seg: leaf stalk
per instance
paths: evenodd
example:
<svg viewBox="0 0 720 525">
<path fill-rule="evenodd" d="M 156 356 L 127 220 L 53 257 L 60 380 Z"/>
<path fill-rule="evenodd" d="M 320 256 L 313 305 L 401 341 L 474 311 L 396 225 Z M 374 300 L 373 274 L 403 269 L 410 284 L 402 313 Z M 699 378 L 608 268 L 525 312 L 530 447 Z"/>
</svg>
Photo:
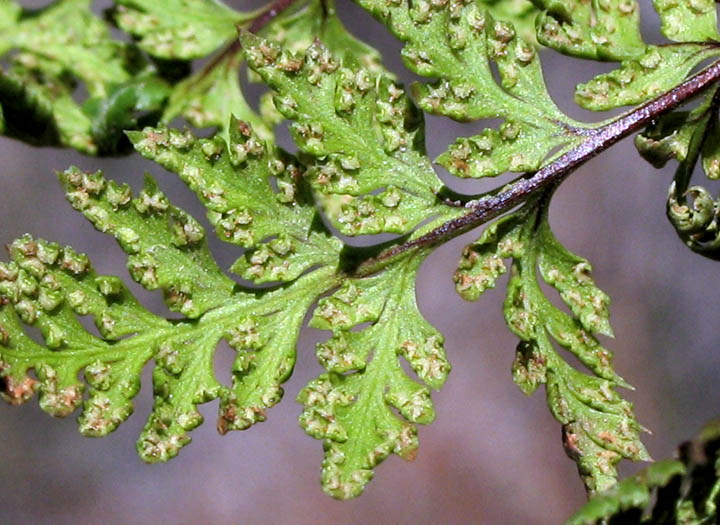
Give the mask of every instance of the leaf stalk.
<svg viewBox="0 0 720 525">
<path fill-rule="evenodd" d="M 353 275 L 363 276 L 375 273 L 397 257 L 408 252 L 444 243 L 487 222 L 527 200 L 530 196 L 560 183 L 578 168 L 619 141 L 640 130 L 659 117 L 673 110 L 701 93 L 720 79 L 720 59 L 669 91 L 622 115 L 616 119 L 594 130 L 588 130 L 587 137 L 582 143 L 534 173 L 526 174 L 516 180 L 504 191 L 468 204 L 470 211 L 466 214 L 448 221 L 418 237 L 388 248 L 357 266 Z"/>
</svg>

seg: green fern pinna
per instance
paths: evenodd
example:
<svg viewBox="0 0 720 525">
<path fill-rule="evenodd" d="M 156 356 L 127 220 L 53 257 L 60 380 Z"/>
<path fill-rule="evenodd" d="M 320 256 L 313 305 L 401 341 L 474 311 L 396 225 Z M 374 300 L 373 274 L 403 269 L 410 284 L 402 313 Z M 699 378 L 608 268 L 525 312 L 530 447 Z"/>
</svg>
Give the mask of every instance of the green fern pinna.
<svg viewBox="0 0 720 525">
<path fill-rule="evenodd" d="M 96 274 L 86 254 L 26 235 L 9 245 L 10 260 L 0 264 L 0 375 L 4 399 L 18 405 L 38 393 L 41 409 L 57 417 L 80 411 L 79 430 L 90 437 L 112 433 L 132 412 L 143 368 L 153 360 L 154 405 L 136 448 L 147 462 L 167 461 L 190 442 L 189 432 L 203 422 L 196 405 L 219 398 L 218 432 L 246 429 L 268 417 L 294 367 L 298 335 L 307 312 L 312 311 L 310 326 L 329 332 L 315 352 L 325 371 L 299 392 L 301 428 L 323 443 L 322 485 L 326 493 L 341 500 L 358 496 L 388 454 L 414 458 L 418 445 L 418 425 L 435 419 L 431 392 L 442 387 L 451 369 L 440 333 L 422 317 L 414 297 L 417 269 L 436 246 L 483 224 L 489 224 L 463 252 L 453 281 L 462 298 L 476 300 L 509 270 L 504 312 L 508 327 L 519 339 L 511 376 L 528 396 L 543 385 L 550 411 L 562 427 L 563 444 L 594 500 L 570 522 L 587 523 L 630 515 L 656 523 L 712 522 L 720 486 L 716 475 L 704 469 L 704 483 L 679 483 L 685 475 L 697 481 L 698 458 L 659 464 L 618 486 L 615 465 L 622 459 L 649 461 L 632 407 L 616 389 L 630 387 L 612 368 L 612 355 L 598 337 L 611 335 L 607 295 L 594 284 L 589 262 L 560 245 L 549 225 L 548 212 L 554 190 L 575 168 L 615 142 L 650 125 L 635 140 L 641 154 L 658 167 L 674 157 L 680 164 L 668 197 L 668 215 L 682 240 L 693 250 L 713 258 L 719 255 L 718 206 L 706 188 L 688 186 L 698 161 L 712 180 L 720 176 L 716 64 L 689 78 L 691 71 L 720 54 L 715 2 L 654 0 L 664 36 L 673 44 L 647 44 L 640 34 L 639 4 L 632 0 L 417 0 L 355 0 L 403 43 L 402 60 L 412 72 L 429 79 L 404 88 L 383 65 L 379 53 L 344 30 L 332 0 L 279 0 L 254 12 L 238 12 L 213 0 L 117 0 L 104 21 L 92 13 L 90 0 L 59 0 L 37 11 L 6 0 L 0 2 L 0 50 L 8 59 L 0 78 L 0 128 L 5 135 L 40 145 L 66 146 L 94 156 L 134 151 L 175 173 L 198 197 L 218 238 L 239 247 L 230 278 L 211 256 L 202 223 L 169 201 L 151 175 L 138 193 L 101 175 L 70 168 L 58 175 L 69 202 L 99 230 L 113 236 L 126 254 L 130 277 L 148 290 L 161 290 L 167 307 L 183 317 L 164 319 L 143 307 L 118 277 Z M 573 120 L 557 107 L 545 89 L 538 51 L 542 46 L 576 58 L 617 62 L 616 68 L 576 88 L 577 104 L 598 111 L 637 105 L 626 114 L 593 124 Z M 456 140 L 434 162 L 425 151 L 424 112 L 461 121 L 496 119 L 499 125 Z M 444 186 L 432 162 L 458 177 L 481 178 L 516 172 L 515 181 L 480 195 L 461 195 Z M 213 354 L 223 339 L 236 351 L 230 387 L 220 383 L 213 374 Z M 242 65 L 269 88 L 256 111 L 244 98 L 238 73 Z M 275 144 L 273 127 L 286 120 L 298 152 L 292 155 Z M 392 240 L 365 248 L 351 247 L 341 237 L 393 233 Z M 206 139 L 168 125 L 179 119 L 216 132 Z M 700 439 L 714 462 L 718 434 L 710 426 Z M 112 40 L 108 22 L 133 36 L 131 43 Z M 664 492 L 663 507 L 649 510 L 653 488 Z M 687 113 L 676 108 L 696 95 L 701 103 Z M 81 316 L 93 317 L 99 336 L 82 326 Z M 41 330 L 44 345 L 28 336 L 27 326 Z M 585 368 L 568 363 L 559 347 L 571 352 Z M 545 294 L 558 292 L 565 310 Z M 192 61 L 208 57 L 200 68 L 191 69 Z M 77 98 L 77 85 L 85 87 L 84 101 Z"/>
</svg>

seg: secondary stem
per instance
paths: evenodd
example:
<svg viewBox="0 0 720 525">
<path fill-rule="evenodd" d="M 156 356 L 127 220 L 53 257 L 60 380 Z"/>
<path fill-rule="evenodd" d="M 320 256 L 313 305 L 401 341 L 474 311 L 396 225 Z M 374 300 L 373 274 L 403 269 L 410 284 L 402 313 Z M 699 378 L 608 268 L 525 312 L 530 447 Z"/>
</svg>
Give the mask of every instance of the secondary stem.
<svg viewBox="0 0 720 525">
<path fill-rule="evenodd" d="M 270 4 L 264 12 L 253 20 L 248 29 L 251 33 L 256 33 L 286 9 L 290 7 L 296 0 L 276 0 Z"/>
<path fill-rule="evenodd" d="M 579 167 L 620 140 L 640 130 L 657 118 L 670 111 L 697 95 L 720 79 L 720 60 L 700 72 L 664 94 L 644 104 L 613 121 L 588 133 L 587 137 L 582 143 L 539 170 L 515 181 L 507 190 L 481 200 L 465 215 L 448 221 L 420 237 L 386 249 L 376 256 L 361 263 L 353 274 L 361 276 L 376 272 L 395 257 L 409 251 L 442 243 L 481 225 L 525 201 L 529 196 L 560 182 Z"/>
</svg>

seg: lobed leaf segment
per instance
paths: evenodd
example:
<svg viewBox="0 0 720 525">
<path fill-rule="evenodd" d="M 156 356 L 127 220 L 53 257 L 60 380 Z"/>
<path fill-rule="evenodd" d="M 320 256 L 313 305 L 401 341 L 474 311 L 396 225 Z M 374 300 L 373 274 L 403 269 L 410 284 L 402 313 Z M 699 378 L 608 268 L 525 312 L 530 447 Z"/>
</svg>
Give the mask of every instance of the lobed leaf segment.
<svg viewBox="0 0 720 525">
<path fill-rule="evenodd" d="M 39 145 L 61 145 L 71 147 L 88 154 L 116 153 L 123 129 L 141 125 L 157 117 L 168 94 L 169 87 L 133 45 L 112 40 L 107 26 L 91 12 L 91 0 L 60 0 L 38 11 L 23 9 L 13 0 L 4 0 L 0 5 L 0 55 L 8 58 L 9 66 L 0 72 L 0 132 Z M 76 91 L 81 84 L 88 93 L 82 105 L 76 101 Z"/>
<path fill-rule="evenodd" d="M 542 384 L 546 385 L 548 404 L 553 415 L 563 426 L 563 443 L 567 454 L 578 463 L 579 471 L 590 491 L 605 490 L 614 484 L 617 475 L 614 466 L 621 458 L 648 461 L 649 457 L 639 438 L 642 427 L 635 421 L 631 405 L 616 393 L 614 386 L 629 386 L 611 369 L 612 354 L 599 343 L 597 335 L 613 336 L 608 313 L 609 298 L 594 283 L 590 275 L 591 267 L 587 261 L 567 251 L 551 233 L 547 214 L 550 195 L 544 195 L 544 202 L 529 202 L 517 212 L 506 216 L 489 226 L 478 241 L 466 247 L 454 277 L 458 293 L 467 300 L 475 300 L 487 289 L 495 286 L 496 279 L 507 271 L 504 259 L 513 259 L 504 308 L 506 323 L 520 339 L 512 368 L 514 381 L 525 394 L 530 395 Z M 546 297 L 539 284 L 539 277 L 558 292 L 570 313 L 561 310 Z M 571 368 L 556 346 L 566 348 L 593 373 L 588 375 Z"/>
<path fill-rule="evenodd" d="M 567 525 L 590 525 L 604 523 L 649 523 L 660 525 L 681 523 L 708 524 L 717 522 L 717 509 L 720 492 L 717 465 L 720 460 L 720 426 L 716 420 L 705 426 L 693 440 L 683 443 L 678 450 L 678 459 L 661 461 L 654 463 L 639 473 L 620 482 L 607 491 L 596 495 L 581 509 L 568 520 Z"/>
</svg>

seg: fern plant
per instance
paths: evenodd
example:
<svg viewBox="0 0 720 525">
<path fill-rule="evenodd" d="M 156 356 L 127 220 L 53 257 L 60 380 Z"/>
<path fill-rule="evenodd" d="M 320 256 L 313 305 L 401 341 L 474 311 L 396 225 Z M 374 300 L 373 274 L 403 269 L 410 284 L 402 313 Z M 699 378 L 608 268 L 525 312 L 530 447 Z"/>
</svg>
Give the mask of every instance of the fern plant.
<svg viewBox="0 0 720 525">
<path fill-rule="evenodd" d="M 715 520 L 718 477 L 703 466 L 703 482 L 680 491 L 679 475 L 695 473 L 688 461 L 653 465 L 648 473 L 616 485 L 619 460 L 649 461 L 634 410 L 618 389 L 630 387 L 616 372 L 603 337 L 612 335 L 607 296 L 592 280 L 590 262 L 564 247 L 552 232 L 547 214 L 556 188 L 584 162 L 635 132 L 638 151 L 656 167 L 674 158 L 680 163 L 668 196 L 668 215 L 683 242 L 696 252 L 716 259 L 720 245 L 716 203 L 707 189 L 689 183 L 699 161 L 711 180 L 720 176 L 717 88 L 720 62 L 690 75 L 720 52 L 715 3 L 654 0 L 663 35 L 673 43 L 651 44 L 642 39 L 637 1 L 354 0 L 402 42 L 402 60 L 413 73 L 428 78 L 405 89 L 383 65 L 380 54 L 344 29 L 332 0 L 279 0 L 256 11 L 241 12 L 211 0 L 117 0 L 102 20 L 87 0 L 59 0 L 37 11 L 8 0 L 0 1 L 0 49 L 7 61 L 0 77 L 3 134 L 38 145 L 69 147 L 93 156 L 137 152 L 178 176 L 205 206 L 207 221 L 221 240 L 238 247 L 230 278 L 212 257 L 201 221 L 172 204 L 149 174 L 141 192 L 73 166 L 57 175 L 71 205 L 100 231 L 112 235 L 126 254 L 130 277 L 148 290 L 161 290 L 168 309 L 182 317 L 164 318 L 143 307 L 119 277 L 96 273 L 87 254 L 27 235 L 9 244 L 9 261 L 0 264 L 0 375 L 3 398 L 16 405 L 38 393 L 41 409 L 57 417 L 80 411 L 78 427 L 85 436 L 106 436 L 131 415 L 143 368 L 152 360 L 154 405 L 136 446 L 142 460 L 166 462 L 190 442 L 190 431 L 203 422 L 196 405 L 219 398 L 218 431 L 243 430 L 269 417 L 295 364 L 297 339 L 307 313 L 310 326 L 329 332 L 315 352 L 325 371 L 299 392 L 301 428 L 323 443 L 322 486 L 327 494 L 344 500 L 359 495 L 389 454 L 412 459 L 418 448 L 418 426 L 435 419 L 431 391 L 442 387 L 451 369 L 441 334 L 421 316 L 414 293 L 418 268 L 434 249 L 461 234 L 488 224 L 463 251 L 453 279 L 461 297 L 475 301 L 509 270 L 504 312 L 508 328 L 519 338 L 511 377 L 528 396 L 543 385 L 549 409 L 562 428 L 562 443 L 591 495 L 605 491 L 573 520 L 589 524 L 618 512 L 642 512 L 650 498 L 626 500 L 638 486 L 664 486 L 662 512 L 666 520 Z M 617 68 L 578 86 L 574 99 L 583 107 L 599 112 L 629 105 L 638 107 L 598 123 L 580 122 L 561 111 L 547 92 L 539 60 L 542 46 L 576 58 L 617 62 Z M 434 161 L 426 154 L 423 112 L 464 122 L 495 118 L 498 124 L 455 141 Z M 444 185 L 432 162 L 461 178 L 487 178 L 513 171 L 518 177 L 481 195 L 464 195 Z M 224 385 L 213 375 L 213 355 L 223 339 L 236 351 L 231 385 Z M 255 110 L 244 96 L 239 71 L 243 63 L 269 89 Z M 273 129 L 286 121 L 298 152 L 290 153 L 277 145 Z M 359 248 L 347 238 L 390 233 L 391 239 Z M 196 128 L 213 128 L 205 139 L 175 125 L 179 117 Z M 133 39 L 114 41 L 108 23 L 128 33 Z M 702 98 L 692 110 L 678 109 L 696 96 Z M 98 334 L 81 321 L 91 316 Z M 33 328 L 42 333 L 42 344 L 31 336 Z M 194 70 L 191 61 L 208 58 Z"/>
</svg>

